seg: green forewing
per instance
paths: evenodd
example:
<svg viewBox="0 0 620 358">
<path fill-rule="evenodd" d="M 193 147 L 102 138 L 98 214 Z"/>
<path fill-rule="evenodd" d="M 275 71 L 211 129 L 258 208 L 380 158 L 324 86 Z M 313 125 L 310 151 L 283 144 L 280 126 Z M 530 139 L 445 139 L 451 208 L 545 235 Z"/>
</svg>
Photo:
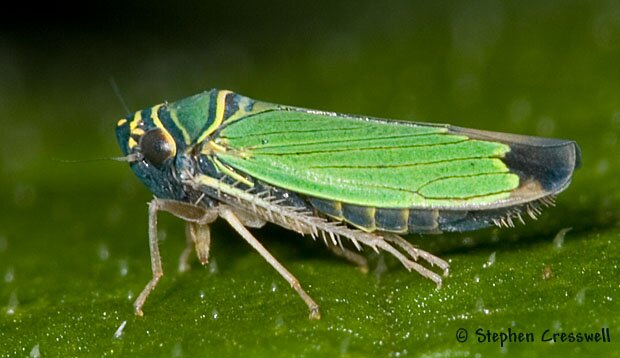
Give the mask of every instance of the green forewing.
<svg viewBox="0 0 620 358">
<path fill-rule="evenodd" d="M 519 177 L 509 171 L 502 159 L 510 149 L 507 145 L 498 142 L 470 139 L 464 134 L 451 134 L 446 126 L 384 121 L 300 110 L 278 110 L 260 113 L 225 125 L 219 133 L 219 140 L 227 148 L 226 152 L 216 154 L 221 161 L 236 169 L 273 185 L 311 196 L 365 206 L 394 208 L 471 205 L 487 203 L 507 198 L 512 190 L 519 186 Z"/>
</svg>

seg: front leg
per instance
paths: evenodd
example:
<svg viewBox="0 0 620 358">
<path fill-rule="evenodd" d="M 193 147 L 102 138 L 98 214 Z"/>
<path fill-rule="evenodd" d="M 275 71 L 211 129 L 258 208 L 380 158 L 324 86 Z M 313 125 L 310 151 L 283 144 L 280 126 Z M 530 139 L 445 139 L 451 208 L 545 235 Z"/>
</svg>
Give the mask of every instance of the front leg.
<svg viewBox="0 0 620 358">
<path fill-rule="evenodd" d="M 150 293 L 156 286 L 159 280 L 163 275 L 163 270 L 160 253 L 158 245 L 157 228 L 157 215 L 159 211 L 166 211 L 188 222 L 205 226 L 216 219 L 218 215 L 217 209 L 208 209 L 187 203 L 178 201 L 154 198 L 149 204 L 149 243 L 151 259 L 152 274 L 152 278 L 148 283 L 134 302 L 134 311 L 136 315 L 141 316 L 143 315 L 142 307 Z"/>
</svg>

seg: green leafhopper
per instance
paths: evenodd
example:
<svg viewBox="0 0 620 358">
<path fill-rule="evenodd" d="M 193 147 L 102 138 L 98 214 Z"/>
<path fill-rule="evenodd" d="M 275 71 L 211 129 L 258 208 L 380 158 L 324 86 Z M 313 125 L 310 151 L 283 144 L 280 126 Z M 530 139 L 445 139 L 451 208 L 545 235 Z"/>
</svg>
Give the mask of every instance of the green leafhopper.
<svg viewBox="0 0 620 358">
<path fill-rule="evenodd" d="M 208 262 L 210 239 L 209 224 L 219 217 L 223 218 L 287 280 L 308 306 L 311 318 L 320 318 L 319 307 L 290 272 L 273 257 L 247 229 L 260 227 L 269 222 L 314 238 L 322 238 L 329 249 L 361 266 L 366 266 L 365 258 L 348 247 L 359 249 L 365 246 L 392 254 L 409 270 L 414 270 L 441 286 L 442 276 L 429 268 L 435 266 L 446 276 L 449 263 L 414 246 L 398 234 L 420 233 L 462 232 L 491 226 L 510 227 L 527 216 L 536 218 L 543 207 L 553 204 L 555 196 L 569 186 L 574 170 L 580 166 L 580 149 L 573 141 L 474 130 L 447 125 L 396 121 L 312 110 L 257 101 L 229 91 L 214 89 L 173 103 L 163 103 L 135 113 L 117 122 L 116 135 L 122 151 L 134 172 L 156 197 L 149 204 L 149 237 L 153 277 L 134 303 L 135 313 L 141 316 L 144 303 L 163 273 L 157 239 L 157 212 L 166 211 L 186 221 L 187 246 L 181 257 L 180 270 L 188 269 L 187 261 L 193 247 L 202 265 Z"/>
</svg>

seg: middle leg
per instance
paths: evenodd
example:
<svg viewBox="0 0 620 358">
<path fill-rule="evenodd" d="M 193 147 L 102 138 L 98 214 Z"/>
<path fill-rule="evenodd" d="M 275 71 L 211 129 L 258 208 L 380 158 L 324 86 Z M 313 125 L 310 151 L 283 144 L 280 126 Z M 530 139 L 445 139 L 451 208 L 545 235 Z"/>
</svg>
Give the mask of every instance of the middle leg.
<svg viewBox="0 0 620 358">
<path fill-rule="evenodd" d="M 195 222 L 191 222 L 187 221 L 185 230 L 186 232 L 186 246 L 179 259 L 179 272 L 184 272 L 190 269 L 190 256 L 193 249 L 195 249 L 198 259 L 202 265 L 206 265 L 208 261 L 210 249 L 210 228 L 208 224 L 202 224 Z"/>
</svg>

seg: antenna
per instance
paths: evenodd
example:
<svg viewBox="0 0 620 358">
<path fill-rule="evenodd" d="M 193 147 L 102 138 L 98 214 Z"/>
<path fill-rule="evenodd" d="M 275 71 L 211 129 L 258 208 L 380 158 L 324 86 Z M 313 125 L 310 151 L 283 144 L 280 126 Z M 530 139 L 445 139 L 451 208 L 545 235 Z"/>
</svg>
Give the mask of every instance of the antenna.
<svg viewBox="0 0 620 358">
<path fill-rule="evenodd" d="M 112 77 L 111 76 L 109 80 L 115 94 L 121 103 L 123 107 L 126 111 L 129 116 L 131 113 L 121 94 L 118 86 L 114 78 Z"/>
<path fill-rule="evenodd" d="M 125 162 L 133 163 L 131 162 L 141 161 L 143 157 L 141 153 L 133 153 L 126 156 L 118 157 L 94 158 L 90 159 L 74 160 L 70 160 L 58 159 L 54 158 L 51 160 L 55 161 L 68 164 L 81 163 L 99 161 L 106 161 L 108 160 Z"/>
</svg>

